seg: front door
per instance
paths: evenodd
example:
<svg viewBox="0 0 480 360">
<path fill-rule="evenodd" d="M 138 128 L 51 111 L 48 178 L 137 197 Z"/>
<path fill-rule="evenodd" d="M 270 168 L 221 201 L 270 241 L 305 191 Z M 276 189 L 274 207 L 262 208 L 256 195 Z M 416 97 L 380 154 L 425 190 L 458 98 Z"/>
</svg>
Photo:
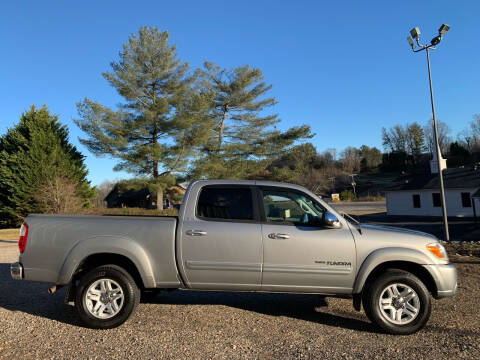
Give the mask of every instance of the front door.
<svg viewBox="0 0 480 360">
<path fill-rule="evenodd" d="M 185 220 L 182 227 L 182 244 L 183 266 L 187 284 L 192 288 L 199 289 L 250 290 L 259 290 L 261 285 L 261 272 L 263 252 L 261 233 L 261 225 L 258 218 L 257 206 L 254 206 L 254 188 L 249 186 L 221 185 L 210 185 L 202 188 L 197 201 L 195 218 Z"/>
<path fill-rule="evenodd" d="M 328 293 L 351 293 L 354 284 L 356 254 L 354 240 L 350 230 L 345 223 L 341 228 L 327 228 L 322 221 L 325 209 L 321 204 L 311 197 L 299 191 L 291 189 L 274 187 L 262 187 L 260 191 L 264 212 L 264 222 L 262 226 L 262 234 L 264 245 L 264 260 L 262 286 L 262 290 L 269 291 L 315 292 Z"/>
</svg>

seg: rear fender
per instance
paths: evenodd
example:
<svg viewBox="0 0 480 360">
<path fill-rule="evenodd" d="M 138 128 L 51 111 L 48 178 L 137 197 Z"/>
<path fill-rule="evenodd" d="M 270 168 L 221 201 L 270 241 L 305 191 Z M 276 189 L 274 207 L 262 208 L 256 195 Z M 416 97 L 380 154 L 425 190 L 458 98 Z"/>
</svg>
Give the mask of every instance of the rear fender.
<svg viewBox="0 0 480 360">
<path fill-rule="evenodd" d="M 132 261 L 136 267 L 139 273 L 145 288 L 155 288 L 155 281 L 150 258 L 144 248 L 134 240 L 130 238 L 121 236 L 112 236 L 104 235 L 96 236 L 79 241 L 69 252 L 66 257 L 59 273 L 57 284 L 65 285 L 69 284 L 75 272 L 83 260 L 92 255 L 103 253 L 111 253 L 121 255 L 126 257 Z"/>
</svg>

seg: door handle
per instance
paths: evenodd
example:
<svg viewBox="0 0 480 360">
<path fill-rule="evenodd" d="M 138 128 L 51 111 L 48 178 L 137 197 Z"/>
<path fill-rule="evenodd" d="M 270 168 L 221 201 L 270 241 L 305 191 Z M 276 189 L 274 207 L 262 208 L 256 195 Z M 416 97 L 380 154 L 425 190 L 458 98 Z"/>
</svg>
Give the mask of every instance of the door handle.
<svg viewBox="0 0 480 360">
<path fill-rule="evenodd" d="M 187 230 L 186 233 L 186 235 L 193 236 L 203 236 L 207 235 L 207 232 L 202 230 Z"/>
<path fill-rule="evenodd" d="M 269 238 L 274 239 L 289 239 L 290 237 L 290 235 L 289 234 L 275 233 L 270 233 L 268 236 Z"/>
</svg>

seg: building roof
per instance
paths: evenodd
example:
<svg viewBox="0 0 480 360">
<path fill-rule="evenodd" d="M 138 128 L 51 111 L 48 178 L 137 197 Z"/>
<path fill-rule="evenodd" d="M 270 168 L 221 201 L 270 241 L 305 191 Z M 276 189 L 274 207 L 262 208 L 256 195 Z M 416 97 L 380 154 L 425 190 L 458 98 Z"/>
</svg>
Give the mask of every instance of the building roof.
<svg viewBox="0 0 480 360">
<path fill-rule="evenodd" d="M 464 168 L 452 168 L 443 170 L 444 187 L 447 189 L 472 188 L 480 188 L 480 169 Z M 407 175 L 400 180 L 402 181 L 386 189 L 386 191 L 418 190 L 437 189 L 439 188 L 439 179 L 438 174 L 424 173 L 425 174 Z"/>
</svg>

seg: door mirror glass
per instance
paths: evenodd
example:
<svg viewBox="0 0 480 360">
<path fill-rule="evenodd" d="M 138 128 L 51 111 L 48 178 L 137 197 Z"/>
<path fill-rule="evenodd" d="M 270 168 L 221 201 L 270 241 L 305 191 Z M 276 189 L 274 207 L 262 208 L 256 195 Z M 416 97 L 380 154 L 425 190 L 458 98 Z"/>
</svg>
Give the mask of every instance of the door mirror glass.
<svg viewBox="0 0 480 360">
<path fill-rule="evenodd" d="M 332 213 L 330 212 L 325 212 L 324 217 L 324 225 L 325 225 L 332 228 L 340 228 L 341 226 L 341 224 L 337 217 Z"/>
</svg>

